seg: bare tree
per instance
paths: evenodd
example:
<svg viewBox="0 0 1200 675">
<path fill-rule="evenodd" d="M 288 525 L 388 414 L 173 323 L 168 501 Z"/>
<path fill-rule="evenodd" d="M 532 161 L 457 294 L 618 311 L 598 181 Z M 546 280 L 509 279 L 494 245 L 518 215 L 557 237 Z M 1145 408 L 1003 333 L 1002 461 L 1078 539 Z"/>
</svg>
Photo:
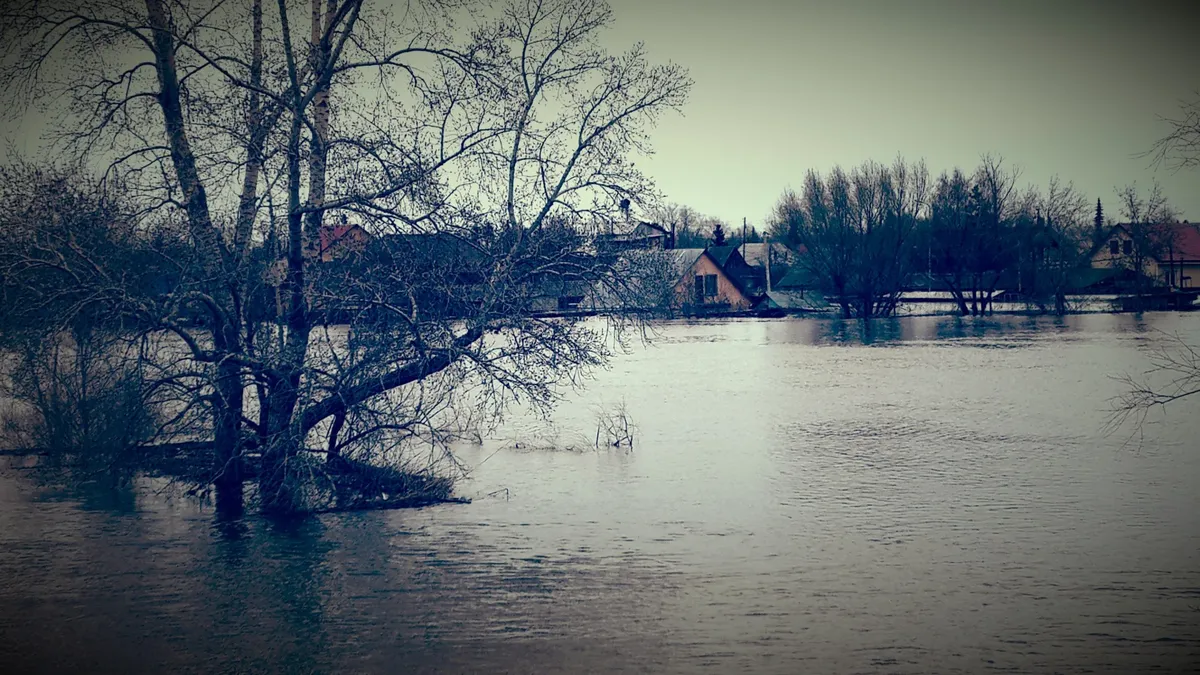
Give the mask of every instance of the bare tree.
<svg viewBox="0 0 1200 675">
<path fill-rule="evenodd" d="M 912 273 L 908 252 L 911 236 L 926 207 L 928 191 L 928 174 L 923 163 L 912 165 L 898 158 L 890 168 L 870 161 L 847 174 L 836 166 L 827 178 L 812 170 L 806 175 L 801 195 L 786 191 L 776 206 L 772 232 L 789 240 L 798 252 L 798 264 L 805 268 L 840 305 L 843 316 L 871 317 L 891 314 Z"/>
<path fill-rule="evenodd" d="M 1150 352 L 1150 368 L 1139 375 L 1125 374 L 1115 377 L 1123 386 L 1123 392 L 1114 398 L 1108 426 L 1112 431 L 1126 424 L 1132 424 L 1139 430 L 1153 410 L 1165 408 L 1182 400 L 1194 400 L 1200 393 L 1200 351 L 1178 335 L 1164 333 L 1160 337 L 1164 340 Z"/>
<path fill-rule="evenodd" d="M 680 67 L 650 65 L 640 44 L 621 56 L 605 54 L 596 37 L 612 18 L 601 0 L 515 0 L 482 21 L 468 43 L 456 44 L 447 27 L 458 2 L 417 3 L 400 16 L 358 0 L 313 3 L 309 14 L 280 0 L 272 12 L 256 1 L 245 10 L 216 2 L 203 7 L 164 0 L 62 3 L 27 0 L 3 9 L 4 83 L 36 101 L 64 95 L 74 103 L 70 115 L 58 120 L 63 153 L 82 160 L 108 158 L 106 176 L 132 185 L 145 213 L 185 222 L 190 254 L 179 283 L 152 298 L 121 297 L 121 311 L 136 314 L 145 330 L 170 331 L 188 351 L 179 367 L 205 382 L 190 394 L 210 411 L 217 496 L 239 509 L 245 457 L 259 455 L 258 490 L 263 509 L 285 511 L 306 506 L 312 451 L 349 457 L 354 446 L 396 432 L 439 428 L 448 401 L 465 399 L 494 411 L 516 397 L 544 405 L 554 400 L 555 384 L 576 379 L 608 357 L 607 333 L 577 322 L 539 318 L 530 308 L 530 289 L 555 278 L 585 283 L 601 279 L 605 262 L 587 254 L 586 233 L 615 215 L 619 201 L 651 190 L 627 156 L 648 150 L 648 129 L 662 113 L 680 107 L 691 84 Z M 480 254 L 474 280 L 455 274 L 435 293 L 400 271 L 422 260 L 413 250 L 331 298 L 329 276 L 306 252 L 316 244 L 328 213 L 354 215 L 378 237 L 445 238 Z M 282 244 L 279 315 L 261 327 L 246 310 L 261 275 L 248 260 L 255 236 Z M 348 314 L 350 338 L 325 337 L 320 329 L 333 308 Z M 436 384 L 445 388 L 433 399 L 411 394 Z M 379 423 L 389 410 L 412 424 Z M 448 295 L 462 301 L 454 312 L 439 304 Z M 307 40 L 299 37 L 300 15 L 308 19 Z M 184 319 L 199 316 L 202 331 Z M 629 318 L 613 313 L 617 328 Z"/>
<path fill-rule="evenodd" d="M 1020 170 L 1005 167 L 1002 158 L 986 154 L 970 179 L 957 169 L 951 174 L 941 174 L 934 192 L 929 227 L 929 254 L 933 275 L 945 283 L 963 315 L 979 315 L 990 311 L 993 297 L 1005 274 L 1016 269 L 1019 237 L 1015 226 L 1022 214 L 1027 212 L 1015 189 Z"/>
<path fill-rule="evenodd" d="M 1135 288 L 1139 299 L 1146 293 L 1146 280 L 1154 271 L 1158 260 L 1175 245 L 1174 231 L 1171 224 L 1175 216 L 1158 182 L 1154 180 L 1148 192 L 1140 192 L 1134 183 L 1118 190 L 1122 215 L 1126 220 L 1125 225 L 1132 243 L 1131 252 L 1123 260 L 1135 274 Z"/>
<path fill-rule="evenodd" d="M 1180 101 L 1178 116 L 1159 118 L 1170 127 L 1170 131 L 1155 142 L 1152 148 L 1138 156 L 1150 157 L 1155 165 L 1165 166 L 1173 170 L 1200 168 L 1200 89 L 1193 93 L 1193 99 Z"/>
<path fill-rule="evenodd" d="M 1091 239 L 1088 227 L 1090 210 L 1087 198 L 1070 183 L 1063 184 L 1057 177 L 1052 177 L 1044 192 L 1031 187 L 1021 201 L 1023 214 L 1017 218 L 1019 280 L 1020 290 L 1044 313 L 1053 302 L 1053 313 L 1060 315 L 1068 313 L 1067 295 L 1077 270 L 1087 265 Z"/>
</svg>

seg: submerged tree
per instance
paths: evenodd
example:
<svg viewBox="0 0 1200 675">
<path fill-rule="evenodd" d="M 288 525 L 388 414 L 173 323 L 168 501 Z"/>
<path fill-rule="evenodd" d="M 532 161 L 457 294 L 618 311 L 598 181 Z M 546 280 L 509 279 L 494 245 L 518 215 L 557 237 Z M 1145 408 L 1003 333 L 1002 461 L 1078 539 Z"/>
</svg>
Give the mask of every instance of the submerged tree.
<svg viewBox="0 0 1200 675">
<path fill-rule="evenodd" d="M 173 280 L 151 297 L 127 293 L 113 275 L 79 276 L 78 266 L 104 263 L 33 255 L 101 299 L 110 311 L 135 317 L 142 332 L 170 332 L 185 350 L 185 357 L 154 364 L 163 380 L 188 379 L 180 404 L 207 411 L 219 503 L 240 510 L 246 458 L 258 458 L 258 496 L 265 510 L 286 511 L 311 506 L 314 466 L 314 453 L 392 462 L 398 442 L 415 439 L 434 444 L 455 409 L 497 412 L 515 398 L 547 406 L 560 385 L 603 363 L 611 347 L 609 332 L 584 323 L 540 318 L 532 311 L 530 290 L 553 279 L 612 284 L 605 261 L 587 253 L 586 236 L 563 238 L 559 222 L 584 235 L 616 214 L 619 201 L 652 189 L 628 157 L 649 150 L 648 131 L 663 112 L 681 107 L 691 82 L 679 67 L 650 65 L 641 44 L 616 57 L 603 52 L 597 36 L 613 17 L 602 0 L 513 0 L 494 15 L 470 3 L 430 0 L 398 12 L 360 0 L 313 2 L 311 10 L 279 0 L 275 6 L 179 3 L 168 0 L 66 3 L 27 0 L 7 4 L 0 14 L 4 65 L 0 82 L 29 101 L 67 100 L 72 103 L 56 121 L 60 151 L 73 160 L 103 162 L 106 183 L 121 183 L 138 206 L 140 228 L 152 229 L 182 222 L 188 248 Z M 476 277 L 437 282 L 464 301 L 449 312 L 408 273 L 426 251 L 402 247 L 390 266 L 340 289 L 332 306 L 328 274 L 311 254 L 331 213 L 351 216 L 376 236 L 450 240 L 477 254 Z M 249 313 L 250 298 L 265 284 L 275 286 L 278 314 L 262 325 Z M 469 13 L 482 17 L 465 42 L 455 39 L 454 22 Z M 331 306 L 350 322 L 344 335 L 324 328 Z M 254 266 L 255 242 L 264 242 L 269 274 Z M 610 325 L 620 328 L 636 318 L 614 312 Z"/>
<path fill-rule="evenodd" d="M 1092 239 L 1087 228 L 1088 201 L 1071 183 L 1062 184 L 1057 177 L 1052 177 L 1044 192 L 1031 188 L 1023 199 L 1023 214 L 1017 217 L 1018 251 L 1018 289 L 1043 313 L 1052 305 L 1054 314 L 1061 315 L 1068 313 L 1067 295 L 1079 269 L 1087 265 Z"/>
<path fill-rule="evenodd" d="M 928 175 L 923 163 L 910 164 L 898 158 L 890 168 L 870 161 L 849 173 L 836 166 L 827 178 L 814 171 L 807 172 L 801 194 L 787 191 L 776 205 L 772 230 L 799 251 L 798 262 L 840 306 L 844 317 L 858 316 L 866 318 L 891 314 L 912 273 L 909 255 L 910 239 L 926 207 Z"/>
<path fill-rule="evenodd" d="M 1028 212 L 1015 189 L 1019 171 L 1005 167 L 1001 158 L 985 155 L 973 175 L 968 177 L 958 169 L 939 178 L 932 197 L 929 230 L 927 234 L 932 274 L 947 286 L 962 315 L 979 315 L 990 311 L 993 297 L 1005 275 L 1016 270 L 1019 251 L 1018 220 Z"/>
</svg>

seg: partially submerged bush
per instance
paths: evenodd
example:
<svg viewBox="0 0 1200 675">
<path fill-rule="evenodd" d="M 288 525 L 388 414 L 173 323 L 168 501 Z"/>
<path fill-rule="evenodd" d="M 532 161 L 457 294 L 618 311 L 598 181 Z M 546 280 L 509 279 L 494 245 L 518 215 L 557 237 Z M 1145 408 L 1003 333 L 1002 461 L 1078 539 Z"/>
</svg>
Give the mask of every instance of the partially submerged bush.
<svg viewBox="0 0 1200 675">
<path fill-rule="evenodd" d="M 98 458 L 112 460 L 130 448 L 154 435 L 160 416 L 156 408 L 145 400 L 143 377 L 136 358 L 132 358 L 119 340 L 78 331 L 71 335 L 62 334 L 39 340 L 29 339 L 16 351 L 5 392 L 13 401 L 4 424 L 9 436 L 25 447 L 55 454 L 79 454 L 84 460 Z"/>
<path fill-rule="evenodd" d="M 458 500 L 452 497 L 454 482 L 451 477 L 438 475 L 429 467 L 418 467 L 414 465 L 380 465 L 339 457 L 334 461 L 328 461 L 319 453 L 304 453 L 288 458 L 282 478 L 289 486 L 279 493 L 288 495 L 289 503 L 271 505 L 264 510 L 281 514 L 315 513 L 333 511 L 411 507 Z"/>
<path fill-rule="evenodd" d="M 597 426 L 595 440 L 595 447 L 599 448 L 602 444 L 607 447 L 624 447 L 632 450 L 636 433 L 636 426 L 631 420 L 625 402 L 624 401 L 610 409 L 601 409 L 596 411 Z"/>
</svg>

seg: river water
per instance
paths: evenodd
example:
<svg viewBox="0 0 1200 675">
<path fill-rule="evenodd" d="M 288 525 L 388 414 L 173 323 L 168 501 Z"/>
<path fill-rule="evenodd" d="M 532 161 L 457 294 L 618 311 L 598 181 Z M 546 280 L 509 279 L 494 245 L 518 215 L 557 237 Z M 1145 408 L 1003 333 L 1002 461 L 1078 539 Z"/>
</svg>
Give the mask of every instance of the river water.
<svg viewBox="0 0 1200 675">
<path fill-rule="evenodd" d="M 1200 314 L 1077 315 L 1065 319 L 917 317 L 863 324 L 820 319 L 665 324 L 653 346 L 624 355 L 558 409 L 550 425 L 517 414 L 488 442 L 458 449 L 473 474 L 458 489 L 475 502 L 410 511 L 334 514 L 289 523 L 250 518 L 237 525 L 215 524 L 211 511 L 142 482 L 135 491 L 103 488 L 48 489 L 14 467 L 0 473 L 0 660 L 6 672 L 777 672 L 782 673 L 1191 672 L 1200 661 L 1200 403 L 1185 399 L 1142 429 L 1104 433 L 1116 374 L 1141 372 L 1167 332 L 1200 337 Z M 638 430 L 634 449 L 591 450 L 597 413 L 623 402 Z"/>
</svg>

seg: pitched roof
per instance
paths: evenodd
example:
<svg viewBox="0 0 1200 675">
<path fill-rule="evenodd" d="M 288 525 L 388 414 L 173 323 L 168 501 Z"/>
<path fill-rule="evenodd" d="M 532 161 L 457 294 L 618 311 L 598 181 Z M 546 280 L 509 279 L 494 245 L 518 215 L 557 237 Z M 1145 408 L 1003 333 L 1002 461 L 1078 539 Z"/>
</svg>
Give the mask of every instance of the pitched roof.
<svg viewBox="0 0 1200 675">
<path fill-rule="evenodd" d="M 705 249 L 701 248 L 684 248 L 680 249 L 672 249 L 665 251 L 669 258 L 672 272 L 676 280 L 681 279 L 691 268 L 701 255 L 705 254 Z"/>
<path fill-rule="evenodd" d="M 724 269 L 730 259 L 737 251 L 737 246 L 711 246 L 707 249 L 719 266 Z"/>
<path fill-rule="evenodd" d="M 748 264 L 760 267 L 766 265 L 768 248 L 771 252 L 772 264 L 786 261 L 788 257 L 787 249 L 782 244 L 774 243 L 761 242 L 759 243 L 746 243 L 739 247 L 741 255 Z"/>
<path fill-rule="evenodd" d="M 639 236 L 661 236 L 668 235 L 669 231 L 659 224 L 646 221 L 639 221 L 633 229 L 633 233 Z"/>
<path fill-rule="evenodd" d="M 788 310 L 798 310 L 819 311 L 829 309 L 829 304 L 822 294 L 813 292 L 781 290 L 773 290 L 764 294 L 765 306 L 769 308 L 778 308 Z"/>
<path fill-rule="evenodd" d="M 789 269 L 788 273 L 783 278 L 778 280 L 773 286 L 777 289 L 811 289 L 818 288 L 820 284 L 816 275 L 802 265 L 795 265 Z"/>
<path fill-rule="evenodd" d="M 1195 224 L 1185 222 L 1175 224 L 1173 228 L 1174 238 L 1172 244 L 1174 255 L 1177 260 L 1190 261 L 1200 261 L 1200 224 Z"/>
<path fill-rule="evenodd" d="M 349 235 L 355 230 L 361 230 L 363 234 L 369 238 L 369 234 L 360 225 L 343 222 L 331 226 L 325 225 L 320 228 L 319 233 L 319 251 L 322 253 L 329 250 Z"/>
</svg>

